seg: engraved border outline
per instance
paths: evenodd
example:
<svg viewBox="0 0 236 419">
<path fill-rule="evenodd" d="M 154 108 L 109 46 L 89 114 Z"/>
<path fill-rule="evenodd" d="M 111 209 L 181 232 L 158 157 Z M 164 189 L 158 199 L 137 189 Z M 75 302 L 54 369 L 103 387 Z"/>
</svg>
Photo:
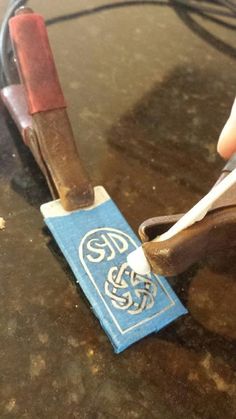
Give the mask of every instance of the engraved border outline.
<svg viewBox="0 0 236 419">
<path fill-rule="evenodd" d="M 114 323 L 122 335 L 149 321 L 165 312 L 175 305 L 176 303 L 171 296 L 165 287 L 161 282 L 158 275 L 153 274 L 156 278 L 159 284 L 168 298 L 172 302 L 160 311 L 156 313 L 152 316 L 147 318 L 132 326 L 126 329 L 122 329 L 120 325 L 114 316 L 107 303 L 103 297 L 94 279 L 92 274 L 88 268 L 85 262 L 82 251 L 84 242 L 86 240 L 87 236 L 101 230 L 113 231 L 117 233 L 121 233 L 129 239 L 136 248 L 138 247 L 134 240 L 126 233 L 121 230 L 116 229 L 111 227 L 103 227 L 91 230 L 85 234 L 79 245 L 79 249 L 78 250 L 80 261 L 99 295 L 107 310 L 112 318 Z"/>
</svg>

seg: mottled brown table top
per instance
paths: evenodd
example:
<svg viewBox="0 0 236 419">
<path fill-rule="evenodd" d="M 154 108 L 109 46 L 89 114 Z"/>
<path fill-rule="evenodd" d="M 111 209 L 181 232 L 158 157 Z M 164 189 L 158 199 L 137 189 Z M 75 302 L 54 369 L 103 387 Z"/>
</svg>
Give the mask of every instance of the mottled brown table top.
<svg viewBox="0 0 236 419">
<path fill-rule="evenodd" d="M 163 419 L 192 418 L 223 419 L 236 418 L 236 303 L 236 252 L 232 250 L 203 261 L 183 275 L 169 280 L 190 313 L 155 335 L 149 336 L 119 355 L 115 355 L 110 344 L 81 291 L 75 289 L 71 272 L 46 229 L 38 205 L 50 199 L 49 192 L 30 155 L 21 144 L 19 136 L 9 117 L 1 111 L 0 198 L 0 215 L 6 219 L 6 228 L 0 234 L 0 418 L 42 419 L 67 418 L 152 418 Z M 163 7 L 148 6 L 109 11 L 49 27 L 49 34 L 67 101 L 75 135 L 94 184 L 104 184 L 134 229 L 147 217 L 185 211 L 205 193 L 217 177 L 223 163 L 216 155 L 216 140 L 226 119 L 236 91 L 235 32 L 188 16 Z M 31 0 L 32 7 L 48 18 L 102 2 L 95 0 L 40 1 Z M 2 16 L 7 0 L 1 0 L 0 11 Z"/>
</svg>

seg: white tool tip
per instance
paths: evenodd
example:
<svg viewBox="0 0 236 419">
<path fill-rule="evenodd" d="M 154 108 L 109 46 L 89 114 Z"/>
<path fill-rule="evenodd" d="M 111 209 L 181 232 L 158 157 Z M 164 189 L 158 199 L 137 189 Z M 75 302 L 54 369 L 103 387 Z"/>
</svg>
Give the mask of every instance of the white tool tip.
<svg viewBox="0 0 236 419">
<path fill-rule="evenodd" d="M 141 246 L 127 256 L 127 262 L 131 269 L 135 272 L 140 275 L 145 275 L 149 273 L 150 273 L 151 269 L 150 265 Z"/>
</svg>

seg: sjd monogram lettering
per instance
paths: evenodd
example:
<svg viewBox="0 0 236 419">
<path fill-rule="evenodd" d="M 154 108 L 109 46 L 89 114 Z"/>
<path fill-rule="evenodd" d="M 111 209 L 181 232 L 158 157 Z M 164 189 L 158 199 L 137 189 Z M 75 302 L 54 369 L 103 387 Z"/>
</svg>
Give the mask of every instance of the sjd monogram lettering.
<svg viewBox="0 0 236 419">
<path fill-rule="evenodd" d="M 88 260 L 93 263 L 99 263 L 103 261 L 109 261 L 113 260 L 116 256 L 117 250 L 121 254 L 125 252 L 128 248 L 128 243 L 126 239 L 122 236 L 114 232 L 110 232 L 106 233 L 103 233 L 98 237 L 90 239 L 87 243 L 87 249 L 89 250 L 90 254 L 87 255 Z"/>
</svg>

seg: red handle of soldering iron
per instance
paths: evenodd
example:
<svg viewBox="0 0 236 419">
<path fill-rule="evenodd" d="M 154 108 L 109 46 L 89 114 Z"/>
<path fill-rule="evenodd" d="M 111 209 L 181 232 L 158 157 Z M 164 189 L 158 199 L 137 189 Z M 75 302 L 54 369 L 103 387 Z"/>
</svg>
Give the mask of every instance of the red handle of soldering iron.
<svg viewBox="0 0 236 419">
<path fill-rule="evenodd" d="M 27 98 L 29 113 L 31 114 L 66 107 L 65 100 L 62 92 L 49 42 L 46 28 L 43 17 L 34 13 L 27 13 L 25 14 L 20 14 L 10 19 L 9 24 L 10 35 L 13 45 L 18 67 L 19 75 L 25 88 Z"/>
</svg>

